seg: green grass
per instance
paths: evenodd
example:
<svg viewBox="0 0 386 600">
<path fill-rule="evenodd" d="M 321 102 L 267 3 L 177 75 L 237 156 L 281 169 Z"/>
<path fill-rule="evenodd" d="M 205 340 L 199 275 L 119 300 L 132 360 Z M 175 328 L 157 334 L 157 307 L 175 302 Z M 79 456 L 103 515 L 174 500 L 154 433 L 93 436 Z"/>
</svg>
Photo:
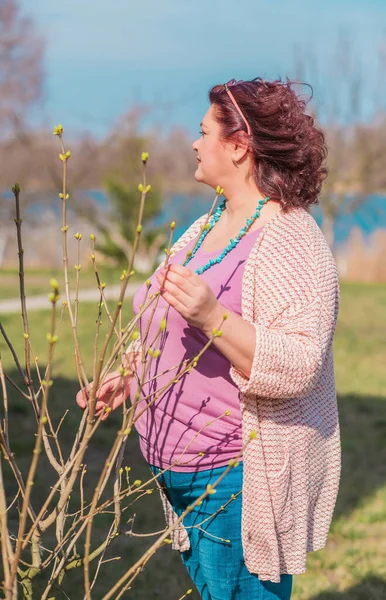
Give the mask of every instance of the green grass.
<svg viewBox="0 0 386 600">
<path fill-rule="evenodd" d="M 309 555 L 307 572 L 294 580 L 293 600 L 374 600 L 386 598 L 386 336 L 386 285 L 342 284 L 340 313 L 334 344 L 335 367 L 342 438 L 342 477 L 336 510 L 326 548 Z M 66 319 L 56 350 L 53 375 L 54 383 L 50 393 L 50 406 L 54 421 L 58 422 L 65 409 L 70 409 L 61 430 L 63 446 L 67 447 L 79 420 L 80 412 L 75 403 L 75 395 L 78 389 L 71 347 L 71 332 Z M 139 600 L 165 598 L 178 600 L 186 589 L 193 586 L 176 552 L 165 547 L 157 553 L 126 596 Z M 29 403 L 11 393 L 11 437 L 14 441 L 13 449 L 24 470 L 28 467 L 33 440 L 34 426 Z M 95 591 L 95 598 L 102 597 L 107 585 L 119 577 L 125 565 L 131 564 L 150 544 L 151 538 L 132 538 L 119 536 L 109 556 L 122 556 L 121 561 L 108 562 Z M 101 465 L 111 444 L 119 423 L 119 415 L 113 413 L 98 431 L 90 446 L 87 459 L 89 467 L 86 483 L 86 494 L 91 495 Z M 136 517 L 134 531 L 146 532 L 161 529 L 165 526 L 158 493 L 142 499 L 132 507 Z M 91 375 L 93 336 L 97 307 L 93 304 L 80 304 L 79 334 L 87 371 Z M 44 365 L 47 349 L 45 335 L 48 330 L 50 317 L 47 311 L 30 314 L 31 340 L 40 362 Z M 145 479 L 149 473 L 139 449 L 137 437 L 134 431 L 129 440 L 124 462 L 132 467 L 133 478 Z M 22 358 L 24 345 L 20 315 L 6 315 L 2 322 Z M 81 598 L 82 573 L 74 572 L 65 579 L 63 588 L 71 599 Z M 50 469 L 42 460 L 34 491 L 37 506 L 50 480 Z M 4 341 L 0 340 L 1 351 L 7 372 L 20 383 Z M 108 516 L 104 514 L 96 524 L 93 544 L 104 537 Z M 126 299 L 123 312 L 126 320 L 131 316 L 131 299 Z M 12 479 L 7 471 L 7 493 L 14 491 Z M 189 598 L 199 600 L 195 591 Z M 77 494 L 75 490 L 73 500 L 75 505 Z M 60 592 L 56 598 L 66 598 Z"/>
<path fill-rule="evenodd" d="M 339 494 L 332 526 L 326 547 L 322 550 L 309 555 L 307 573 L 294 579 L 294 600 L 380 600 L 386 598 L 386 370 L 386 285 L 371 284 L 367 285 L 346 283 L 341 285 L 341 303 L 334 345 L 335 368 L 342 440 L 342 474 Z"/>
<path fill-rule="evenodd" d="M 346 283 L 341 286 L 341 299 L 337 330 L 334 347 L 335 367 L 337 387 L 340 394 L 355 393 L 385 396 L 386 386 L 386 288 L 386 284 L 362 284 Z"/>
</svg>

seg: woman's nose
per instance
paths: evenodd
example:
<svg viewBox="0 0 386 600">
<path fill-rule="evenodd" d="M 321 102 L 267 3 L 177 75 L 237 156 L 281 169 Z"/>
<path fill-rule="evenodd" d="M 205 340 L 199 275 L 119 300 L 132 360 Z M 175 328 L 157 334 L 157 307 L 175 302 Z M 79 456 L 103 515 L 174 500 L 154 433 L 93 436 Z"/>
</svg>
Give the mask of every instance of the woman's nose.
<svg viewBox="0 0 386 600">
<path fill-rule="evenodd" d="M 195 140 L 192 144 L 192 149 L 195 151 L 199 150 L 198 149 L 197 144 L 198 140 Z"/>
</svg>

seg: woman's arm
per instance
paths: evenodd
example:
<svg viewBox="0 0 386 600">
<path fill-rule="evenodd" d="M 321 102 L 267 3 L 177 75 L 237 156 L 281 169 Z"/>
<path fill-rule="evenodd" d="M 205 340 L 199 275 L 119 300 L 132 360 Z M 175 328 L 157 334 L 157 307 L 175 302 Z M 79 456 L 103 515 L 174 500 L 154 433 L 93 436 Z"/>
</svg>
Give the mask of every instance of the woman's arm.
<svg viewBox="0 0 386 600">
<path fill-rule="evenodd" d="M 300 397 L 307 394 L 317 382 L 327 353 L 332 342 L 335 327 L 334 304 L 322 308 L 319 294 L 310 302 L 306 303 L 289 316 L 283 313 L 276 324 L 269 328 L 255 323 L 251 323 L 220 305 L 203 331 L 209 338 L 213 327 L 218 327 L 222 320 L 222 315 L 226 312 L 228 317 L 221 327 L 222 335 L 214 338 L 213 344 L 231 361 L 230 375 L 240 391 L 272 398 L 281 398 Z"/>
<path fill-rule="evenodd" d="M 239 315 L 235 313 L 218 303 L 217 307 L 208 320 L 207 324 L 201 328 L 203 332 L 208 338 L 212 337 L 212 331 L 214 328 L 219 329 L 225 313 L 227 314 L 227 318 L 221 327 L 222 335 L 214 338 L 213 344 L 237 369 L 243 373 L 246 378 L 250 377 L 256 344 L 256 334 L 254 326 Z"/>
</svg>

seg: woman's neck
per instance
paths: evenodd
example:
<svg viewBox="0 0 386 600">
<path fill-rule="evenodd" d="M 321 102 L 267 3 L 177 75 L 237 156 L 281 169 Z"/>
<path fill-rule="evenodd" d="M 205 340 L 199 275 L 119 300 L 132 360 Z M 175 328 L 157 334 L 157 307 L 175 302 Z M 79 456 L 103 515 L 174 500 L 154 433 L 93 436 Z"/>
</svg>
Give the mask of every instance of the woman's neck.
<svg viewBox="0 0 386 600">
<path fill-rule="evenodd" d="M 254 214 L 260 200 L 267 197 L 259 193 L 255 193 L 249 197 L 234 196 L 233 198 L 226 197 L 226 208 L 222 215 L 224 226 L 231 228 L 241 226 Z M 281 210 L 281 205 L 279 201 L 273 200 L 269 200 L 262 205 L 259 217 L 255 220 L 261 224 L 262 224 L 268 221 Z"/>
</svg>

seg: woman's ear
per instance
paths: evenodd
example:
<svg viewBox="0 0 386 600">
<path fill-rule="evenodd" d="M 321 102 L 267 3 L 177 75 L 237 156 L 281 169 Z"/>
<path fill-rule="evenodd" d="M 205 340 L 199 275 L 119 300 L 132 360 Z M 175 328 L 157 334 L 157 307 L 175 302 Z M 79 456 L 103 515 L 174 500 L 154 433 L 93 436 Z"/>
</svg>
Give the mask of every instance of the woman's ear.
<svg viewBox="0 0 386 600">
<path fill-rule="evenodd" d="M 232 154 L 231 154 L 236 161 L 239 162 L 246 158 L 248 151 L 248 145 L 243 143 L 236 143 L 234 144 L 233 145 L 233 149 Z"/>
</svg>

